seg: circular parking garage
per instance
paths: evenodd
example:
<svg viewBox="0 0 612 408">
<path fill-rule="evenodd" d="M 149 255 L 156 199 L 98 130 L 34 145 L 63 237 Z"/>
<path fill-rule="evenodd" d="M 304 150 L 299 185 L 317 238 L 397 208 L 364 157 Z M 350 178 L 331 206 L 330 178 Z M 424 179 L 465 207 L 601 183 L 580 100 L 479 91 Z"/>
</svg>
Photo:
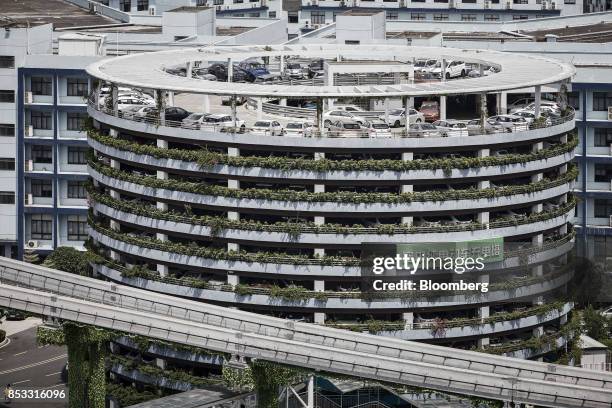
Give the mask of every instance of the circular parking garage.
<svg viewBox="0 0 612 408">
<path fill-rule="evenodd" d="M 572 220 L 576 201 L 571 193 L 577 170 L 571 164 L 577 143 L 573 110 L 567 107 L 564 96 L 574 71 L 570 65 L 548 59 L 487 51 L 397 46 L 291 45 L 285 46 L 208 48 L 131 55 L 98 62 L 88 68 L 97 89 L 89 101 L 89 142 L 94 151 L 88 167 L 94 183 L 88 190 L 94 211 L 90 219 L 91 247 L 101 256 L 95 267 L 97 273 L 111 280 L 156 291 L 278 316 L 406 339 L 427 341 L 530 358 L 548 353 L 562 343 L 561 329 L 573 306 L 555 300 L 572 275 L 564 263 L 573 245 Z M 489 288 L 476 296 L 461 290 L 430 296 L 423 292 L 364 293 L 361 263 L 365 243 L 398 244 L 500 240 L 513 245 L 496 267 L 481 273 L 465 273 L 464 279 Z M 504 92 L 530 92 L 531 98 L 520 106 L 506 106 Z M 554 100 L 541 98 L 543 93 L 555 94 Z"/>
</svg>

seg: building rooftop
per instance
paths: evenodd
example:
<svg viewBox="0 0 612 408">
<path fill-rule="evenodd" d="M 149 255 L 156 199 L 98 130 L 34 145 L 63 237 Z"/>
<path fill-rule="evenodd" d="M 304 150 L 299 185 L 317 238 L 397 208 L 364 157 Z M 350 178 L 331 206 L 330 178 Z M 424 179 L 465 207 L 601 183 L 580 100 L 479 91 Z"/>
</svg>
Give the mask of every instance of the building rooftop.
<svg viewBox="0 0 612 408">
<path fill-rule="evenodd" d="M 352 9 L 345 12 L 340 14 L 340 15 L 345 16 L 369 16 L 374 15 L 385 12 L 381 10 L 367 9 Z"/>
<path fill-rule="evenodd" d="M 219 387 L 207 387 L 207 389 L 197 389 L 145 402 L 130 406 L 129 408 L 173 408 L 177 407 L 186 408 L 195 408 L 215 406 L 218 403 L 224 402 L 237 396 L 238 394 Z"/>
<path fill-rule="evenodd" d="M 210 9 L 210 7 L 202 6 L 183 6 L 174 9 L 168 10 L 169 12 L 186 13 L 196 13 L 205 10 Z"/>
<path fill-rule="evenodd" d="M 0 2 L 0 27 L 9 27 L 22 28 L 52 23 L 55 28 L 61 28 L 100 25 L 116 24 L 118 21 L 99 15 L 91 14 L 86 10 L 62 0 L 4 0 Z"/>
<path fill-rule="evenodd" d="M 546 34 L 552 34 L 558 36 L 557 41 L 564 42 L 578 42 L 597 43 L 612 42 L 612 23 L 609 22 L 596 24 L 552 29 L 545 29 L 530 31 L 521 31 L 520 33 L 529 35 L 535 38 L 536 41 L 546 41 Z"/>
<path fill-rule="evenodd" d="M 580 338 L 581 345 L 581 349 L 586 350 L 593 350 L 600 349 L 607 350 L 607 346 L 596 340 L 586 335 L 581 335 Z"/>
</svg>

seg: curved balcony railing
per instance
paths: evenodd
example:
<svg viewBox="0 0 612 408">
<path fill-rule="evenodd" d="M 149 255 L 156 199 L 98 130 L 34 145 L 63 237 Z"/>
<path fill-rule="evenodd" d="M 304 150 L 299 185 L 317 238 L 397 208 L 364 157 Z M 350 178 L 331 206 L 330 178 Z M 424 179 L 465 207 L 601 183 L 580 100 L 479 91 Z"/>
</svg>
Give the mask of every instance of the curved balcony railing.
<svg viewBox="0 0 612 408">
<path fill-rule="evenodd" d="M 384 224 L 374 227 L 357 227 L 332 224 L 316 225 L 312 223 L 301 224 L 286 222 L 269 223 L 244 220 L 240 221 L 231 220 L 226 217 L 187 215 L 181 213 L 160 210 L 156 206 L 137 203 L 132 201 L 118 200 L 89 188 L 88 192 L 94 203 L 94 209 L 116 220 L 158 229 L 195 234 L 201 236 L 222 237 L 234 237 L 248 240 L 243 232 L 250 231 L 267 234 L 258 234 L 257 241 L 294 241 L 304 242 L 300 239 L 303 234 L 315 235 L 311 240 L 319 242 L 321 235 L 332 235 L 337 238 L 343 237 L 346 241 L 348 235 L 366 236 L 377 235 L 387 235 L 391 236 L 415 234 L 445 233 L 501 229 L 526 225 L 533 225 L 533 230 L 541 230 L 535 224 L 561 217 L 561 222 L 566 222 L 568 214 L 573 211 L 577 201 L 574 195 L 565 203 L 553 209 L 525 216 L 499 218 L 487 223 L 472 222 L 466 223 L 451 223 L 427 226 Z M 368 238 L 363 236 L 361 241 Z M 546 227 L 551 227 L 547 222 Z"/>
<path fill-rule="evenodd" d="M 298 159 L 271 157 L 235 157 L 220 153 L 203 150 L 166 149 L 102 135 L 93 130 L 89 130 L 89 145 L 98 152 L 109 157 L 158 169 L 165 168 L 178 171 L 224 175 L 228 177 L 236 176 L 273 179 L 274 178 L 308 180 L 391 180 L 400 181 L 425 180 L 443 178 L 487 177 L 496 176 L 503 170 L 504 174 L 525 173 L 551 168 L 565 164 L 572 160 L 578 141 L 578 137 L 572 137 L 567 142 L 534 152 L 525 154 L 511 154 L 481 158 L 471 157 L 421 159 L 409 161 L 395 160 L 349 160 L 343 161 Z"/>
<path fill-rule="evenodd" d="M 468 130 L 467 128 L 458 132 L 438 130 L 434 131 L 413 130 L 402 128 L 393 129 L 391 133 L 371 133 L 367 128 L 354 131 L 342 131 L 326 130 L 320 131 L 313 127 L 310 131 L 295 135 L 295 137 L 316 138 L 372 138 L 376 139 L 405 138 L 442 138 L 452 136 L 459 133 L 458 137 L 468 137 L 482 135 L 515 133 L 554 127 L 574 120 L 575 114 L 573 110 L 568 114 L 560 117 L 551 117 L 529 123 L 521 123 L 501 126 L 481 127 Z M 232 133 L 248 133 L 266 136 L 288 136 L 284 130 L 277 133 L 250 127 L 245 125 L 223 125 L 187 125 L 180 121 L 165 120 L 152 116 L 139 116 L 132 113 L 114 109 L 99 103 L 90 98 L 88 103 L 90 108 L 101 113 L 122 119 L 146 124 L 158 127 L 164 127 L 186 129 L 196 131 L 202 131 Z"/>
</svg>

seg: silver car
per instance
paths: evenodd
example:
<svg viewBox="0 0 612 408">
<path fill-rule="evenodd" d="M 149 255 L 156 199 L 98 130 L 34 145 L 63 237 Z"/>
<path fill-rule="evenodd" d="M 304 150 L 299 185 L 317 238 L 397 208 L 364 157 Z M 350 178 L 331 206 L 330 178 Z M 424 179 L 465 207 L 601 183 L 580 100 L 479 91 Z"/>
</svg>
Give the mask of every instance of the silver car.
<svg viewBox="0 0 612 408">
<path fill-rule="evenodd" d="M 440 137 L 441 135 L 440 131 L 433 125 L 429 123 L 414 123 L 409 126 L 408 135 L 411 137 Z"/>
</svg>

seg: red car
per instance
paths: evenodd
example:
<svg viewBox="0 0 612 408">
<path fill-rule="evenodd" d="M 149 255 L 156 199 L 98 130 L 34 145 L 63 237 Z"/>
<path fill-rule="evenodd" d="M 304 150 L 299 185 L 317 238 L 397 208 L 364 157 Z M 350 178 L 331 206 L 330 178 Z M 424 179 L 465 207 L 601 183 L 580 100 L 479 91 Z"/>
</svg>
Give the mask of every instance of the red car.
<svg viewBox="0 0 612 408">
<path fill-rule="evenodd" d="M 440 114 L 439 103 L 436 101 L 426 101 L 421 104 L 420 111 L 423 115 L 426 121 L 431 123 L 440 119 Z"/>
</svg>

